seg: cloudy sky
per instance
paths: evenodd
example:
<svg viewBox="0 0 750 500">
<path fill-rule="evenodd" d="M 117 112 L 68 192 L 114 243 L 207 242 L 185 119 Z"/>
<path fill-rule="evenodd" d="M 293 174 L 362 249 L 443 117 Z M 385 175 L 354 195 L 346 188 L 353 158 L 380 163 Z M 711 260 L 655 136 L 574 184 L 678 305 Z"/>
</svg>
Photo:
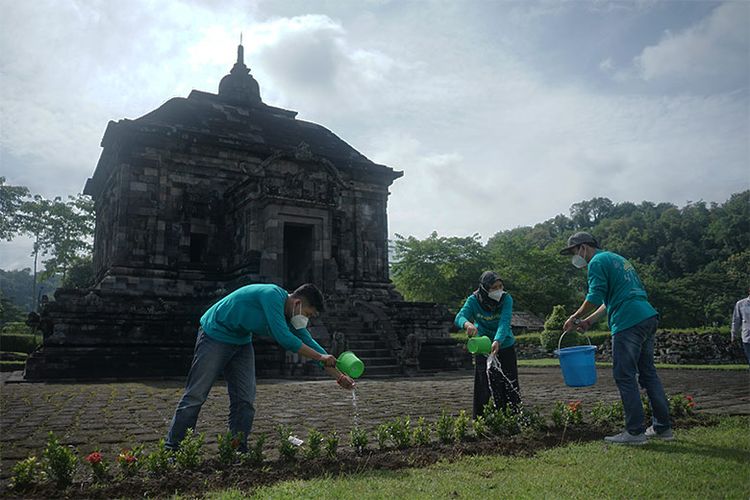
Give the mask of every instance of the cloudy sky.
<svg viewBox="0 0 750 500">
<path fill-rule="evenodd" d="M 50 198 L 80 193 L 100 154 L 100 141 L 108 121 L 142 116 L 176 95 L 185 97 L 193 89 L 214 92 L 234 62 L 240 31 L 244 35 L 245 61 L 260 84 L 265 103 L 299 111 L 299 118 L 324 125 L 373 160 L 405 172 L 392 186 L 389 207 L 390 232 L 425 237 L 434 229 L 443 235 L 481 234 L 485 239 L 498 231 L 542 221 L 568 211 L 571 204 L 600 195 L 616 201 L 724 201 L 733 193 L 750 188 L 750 28 L 750 2 L 668 1 L 533 1 L 285 0 L 265 1 L 153 0 L 36 0 L 32 2 L 0 0 L 0 177 Z M 0 269 L 30 266 L 28 240 L 0 244 Z"/>
</svg>

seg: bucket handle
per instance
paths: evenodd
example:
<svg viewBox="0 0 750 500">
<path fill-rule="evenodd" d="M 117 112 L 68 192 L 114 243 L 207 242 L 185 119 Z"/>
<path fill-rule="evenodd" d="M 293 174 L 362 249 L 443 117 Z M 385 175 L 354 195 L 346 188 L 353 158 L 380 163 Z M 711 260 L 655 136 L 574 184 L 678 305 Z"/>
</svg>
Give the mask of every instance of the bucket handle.
<svg viewBox="0 0 750 500">
<path fill-rule="evenodd" d="M 560 351 L 561 345 L 562 340 L 565 335 L 571 331 L 573 331 L 573 329 L 569 329 L 571 330 L 564 331 L 560 337 L 558 343 L 558 352 Z M 587 340 L 589 345 L 592 345 L 590 339 L 588 335 L 582 332 Z"/>
</svg>

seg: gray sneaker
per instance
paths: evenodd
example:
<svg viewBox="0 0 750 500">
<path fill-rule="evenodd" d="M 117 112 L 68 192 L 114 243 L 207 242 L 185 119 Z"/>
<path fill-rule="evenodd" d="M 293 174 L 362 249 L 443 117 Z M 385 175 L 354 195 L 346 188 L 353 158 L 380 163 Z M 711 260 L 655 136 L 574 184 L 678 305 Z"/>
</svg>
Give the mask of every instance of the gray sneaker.
<svg viewBox="0 0 750 500">
<path fill-rule="evenodd" d="M 645 432 L 645 436 L 650 439 L 659 439 L 669 441 L 673 440 L 674 436 L 671 429 L 668 429 L 661 432 L 657 432 L 652 425 Z"/>
<path fill-rule="evenodd" d="M 608 436 L 604 438 L 605 442 L 614 444 L 637 445 L 642 445 L 647 442 L 647 438 L 644 432 L 635 436 L 631 434 L 626 430 L 614 436 Z"/>
</svg>

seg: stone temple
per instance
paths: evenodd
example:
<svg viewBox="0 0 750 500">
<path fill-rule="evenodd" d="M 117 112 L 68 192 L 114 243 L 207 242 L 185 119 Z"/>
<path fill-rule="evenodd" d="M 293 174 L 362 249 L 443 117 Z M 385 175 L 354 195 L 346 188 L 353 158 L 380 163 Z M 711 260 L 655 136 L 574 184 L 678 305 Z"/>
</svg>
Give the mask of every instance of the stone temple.
<svg viewBox="0 0 750 500">
<path fill-rule="evenodd" d="M 297 113 L 263 103 L 258 84 L 243 61 L 243 46 L 239 45 L 236 64 L 220 82 L 218 94 L 193 90 L 187 98 L 173 98 L 143 117 L 110 122 L 103 137 L 101 157 L 83 192 L 94 198 L 96 211 L 94 246 L 95 285 L 88 289 L 60 289 L 42 313 L 43 346 L 29 358 L 24 377 L 34 379 L 184 376 L 188 370 L 200 316 L 209 305 L 231 290 L 249 283 L 277 283 L 290 291 L 303 282 L 315 282 L 326 295 L 328 311 L 309 328 L 315 339 L 335 354 L 347 349 L 355 350 L 367 365 L 365 376 L 457 368 L 464 358 L 448 335 L 452 317 L 444 307 L 435 304 L 405 302 L 389 281 L 387 207 L 389 186 L 404 173 L 371 161 L 324 127 L 294 118 Z M 256 339 L 256 369 L 259 376 L 316 375 L 320 370 L 268 341 Z"/>
</svg>

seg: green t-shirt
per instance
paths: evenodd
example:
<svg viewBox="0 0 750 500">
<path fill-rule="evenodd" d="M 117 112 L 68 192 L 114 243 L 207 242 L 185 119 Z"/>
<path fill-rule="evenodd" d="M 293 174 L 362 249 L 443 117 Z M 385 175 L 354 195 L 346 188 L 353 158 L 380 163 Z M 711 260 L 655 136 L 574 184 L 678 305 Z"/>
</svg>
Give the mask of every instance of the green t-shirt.
<svg viewBox="0 0 750 500">
<path fill-rule="evenodd" d="M 268 284 L 255 284 L 242 287 L 223 298 L 210 307 L 199 320 L 202 328 L 209 337 L 222 342 L 239 345 L 250 343 L 254 335 L 271 337 L 285 349 L 296 353 L 303 343 L 321 354 L 326 354 L 325 350 L 314 340 L 306 328 L 295 330 L 287 320 L 284 314 L 284 308 L 288 293 L 279 286 Z"/>
<path fill-rule="evenodd" d="M 457 327 L 462 328 L 466 321 L 470 321 L 477 327 L 478 335 L 486 336 L 493 340 L 499 342 L 501 348 L 506 348 L 511 346 L 516 342 L 511 329 L 511 324 L 513 301 L 512 297 L 506 293 L 501 306 L 496 312 L 490 312 L 481 307 L 480 303 L 473 294 L 468 297 L 460 311 L 458 313 L 454 321 Z"/>
<path fill-rule="evenodd" d="M 588 293 L 586 297 L 587 301 L 597 306 L 606 305 L 610 330 L 613 335 L 620 331 L 631 327 L 645 320 L 658 314 L 648 301 L 646 292 L 632 264 L 620 255 L 605 251 L 598 251 L 588 264 Z"/>
</svg>

